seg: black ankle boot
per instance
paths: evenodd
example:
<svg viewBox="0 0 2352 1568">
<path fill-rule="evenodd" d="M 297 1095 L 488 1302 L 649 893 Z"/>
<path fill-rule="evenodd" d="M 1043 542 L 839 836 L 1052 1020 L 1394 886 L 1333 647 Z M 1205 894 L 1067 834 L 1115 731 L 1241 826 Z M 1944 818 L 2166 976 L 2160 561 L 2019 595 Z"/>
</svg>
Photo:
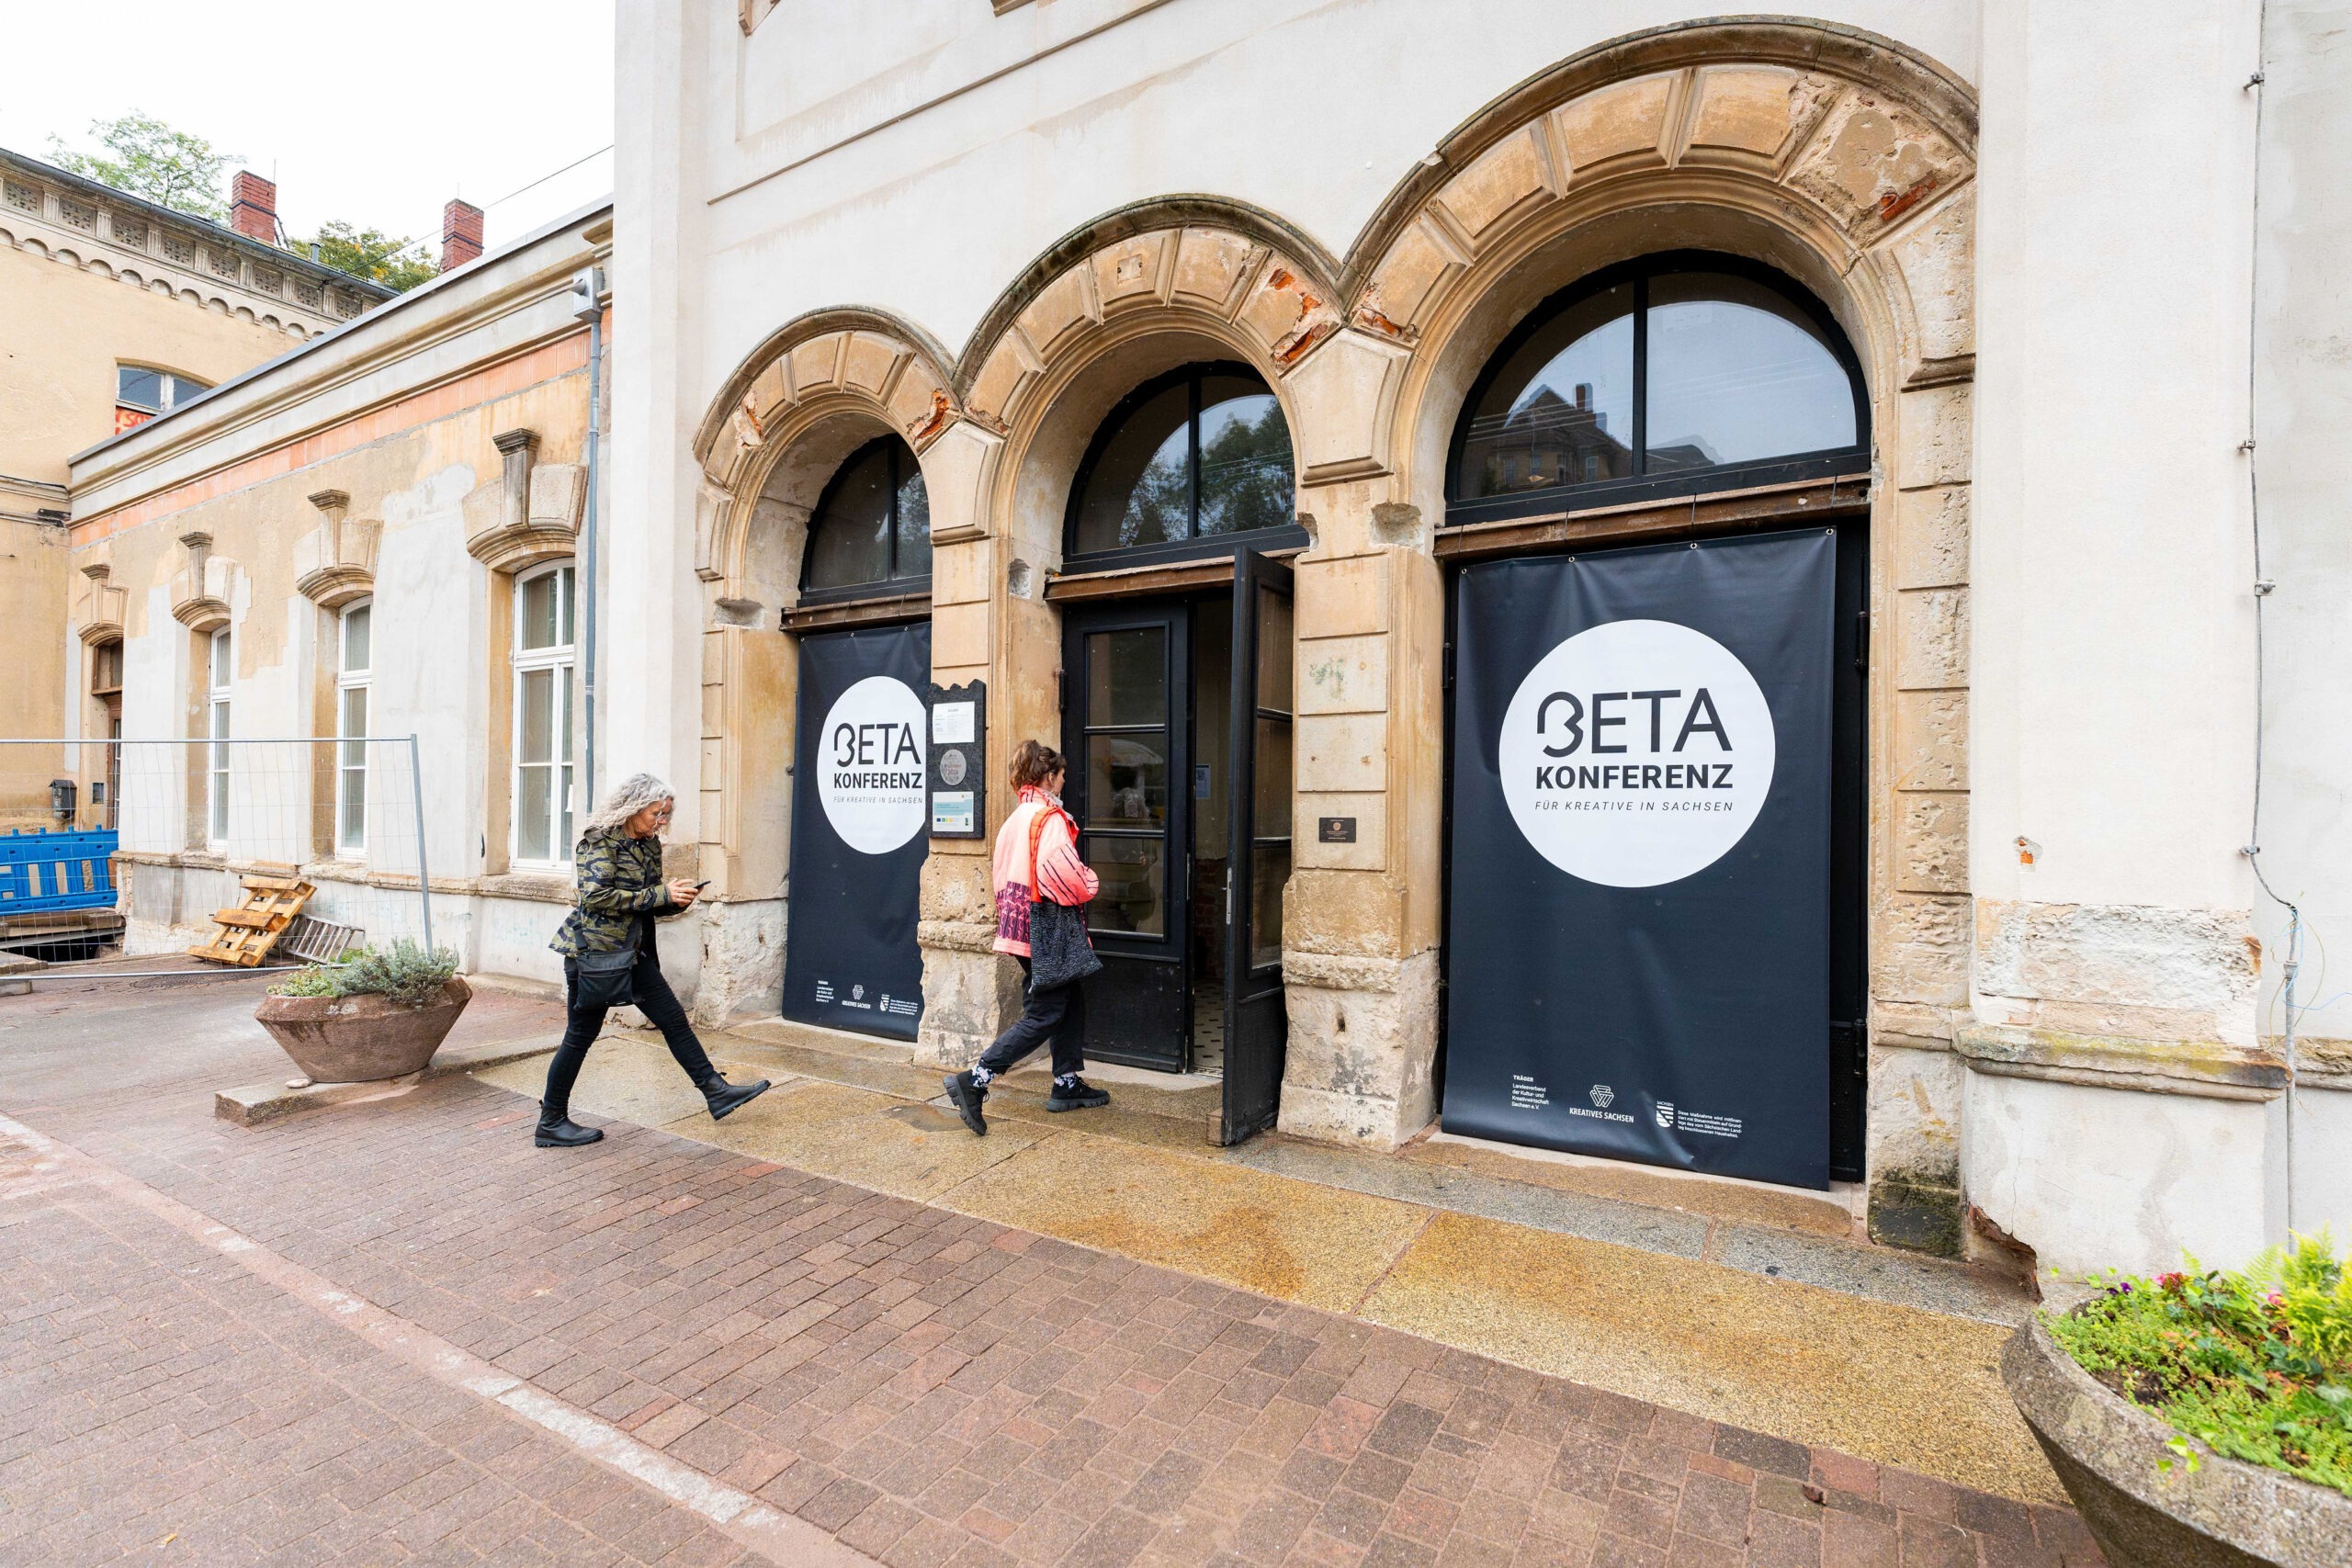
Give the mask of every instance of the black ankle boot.
<svg viewBox="0 0 2352 1568">
<path fill-rule="evenodd" d="M 551 1106 L 543 1102 L 534 1141 L 538 1147 L 567 1147 L 587 1145 L 602 1139 L 605 1135 L 601 1129 L 583 1126 L 573 1122 L 568 1117 L 568 1108 Z"/>
<path fill-rule="evenodd" d="M 986 1136 L 988 1129 L 982 1108 L 988 1093 L 987 1088 L 976 1082 L 973 1073 L 967 1069 L 946 1077 L 942 1080 L 944 1091 L 967 1128 L 978 1135 Z"/>
<path fill-rule="evenodd" d="M 729 1085 L 722 1077 L 716 1077 L 702 1088 L 713 1121 L 722 1120 L 737 1109 L 766 1091 L 771 1086 L 765 1078 L 747 1085 Z"/>
</svg>

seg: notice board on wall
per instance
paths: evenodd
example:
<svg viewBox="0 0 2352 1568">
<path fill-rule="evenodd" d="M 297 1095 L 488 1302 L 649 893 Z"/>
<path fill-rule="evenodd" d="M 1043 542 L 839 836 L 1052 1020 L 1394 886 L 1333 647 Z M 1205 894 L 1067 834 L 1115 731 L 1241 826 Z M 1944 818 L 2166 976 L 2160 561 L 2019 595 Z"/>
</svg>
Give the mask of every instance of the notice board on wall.
<svg viewBox="0 0 2352 1568">
<path fill-rule="evenodd" d="M 930 665 L 930 626 L 922 624 L 805 636 L 801 638 L 782 1014 L 791 1020 L 912 1040 L 922 1013 L 922 959 L 917 939 L 921 868 L 928 852 L 925 744 Z"/>
<path fill-rule="evenodd" d="M 929 833 L 935 839 L 985 840 L 988 836 L 986 750 L 987 695 L 985 682 L 976 681 L 951 687 L 929 686 Z"/>
<path fill-rule="evenodd" d="M 1831 720 L 1835 537 L 1825 530 L 1471 565 L 1456 580 L 1444 1128 L 1452 1133 L 1819 1189 L 1828 1185 Z"/>
</svg>

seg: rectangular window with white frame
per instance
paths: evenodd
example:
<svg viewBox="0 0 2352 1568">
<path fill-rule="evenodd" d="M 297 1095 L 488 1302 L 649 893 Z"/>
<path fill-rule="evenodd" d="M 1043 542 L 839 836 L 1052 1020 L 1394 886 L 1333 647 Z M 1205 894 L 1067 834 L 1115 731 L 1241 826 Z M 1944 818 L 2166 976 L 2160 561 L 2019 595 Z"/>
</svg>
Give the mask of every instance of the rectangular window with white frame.
<svg viewBox="0 0 2352 1568">
<path fill-rule="evenodd" d="M 367 845 L 368 761 L 366 739 L 369 726 L 372 601 L 363 600 L 342 610 L 338 620 L 336 817 L 335 848 L 339 857 L 364 857 Z"/>
<path fill-rule="evenodd" d="M 576 578 L 572 562 L 564 559 L 518 576 L 514 584 L 513 776 L 514 861 L 519 864 L 550 867 L 569 864 L 572 848 L 573 802 L 574 604 Z"/>
<path fill-rule="evenodd" d="M 225 627 L 210 633 L 208 650 L 208 768 L 207 772 L 208 841 L 216 849 L 224 847 L 229 836 L 231 785 L 231 747 L 227 744 L 231 732 L 231 685 L 233 670 L 232 631 Z"/>
</svg>

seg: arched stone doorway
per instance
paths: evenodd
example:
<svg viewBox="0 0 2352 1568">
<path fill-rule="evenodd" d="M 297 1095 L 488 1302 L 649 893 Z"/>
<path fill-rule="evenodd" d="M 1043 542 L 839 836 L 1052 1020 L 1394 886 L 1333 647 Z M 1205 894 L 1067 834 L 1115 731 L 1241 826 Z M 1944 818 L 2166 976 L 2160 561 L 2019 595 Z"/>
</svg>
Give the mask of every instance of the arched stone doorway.
<svg viewBox="0 0 2352 1568">
<path fill-rule="evenodd" d="M 797 635 L 810 629 L 870 623 L 876 615 L 922 615 L 925 605 L 888 587 L 804 614 L 800 588 L 810 514 L 842 462 L 880 436 L 904 439 L 931 480 L 933 451 L 958 418 L 940 353 L 920 332 L 870 310 L 822 311 L 783 327 L 741 365 L 698 430 L 695 452 L 702 468 L 695 530 L 695 571 L 703 592 L 701 874 L 712 879 L 695 1012 L 708 1021 L 774 1013 L 780 995 L 790 867 L 791 763 L 797 716 Z"/>
</svg>

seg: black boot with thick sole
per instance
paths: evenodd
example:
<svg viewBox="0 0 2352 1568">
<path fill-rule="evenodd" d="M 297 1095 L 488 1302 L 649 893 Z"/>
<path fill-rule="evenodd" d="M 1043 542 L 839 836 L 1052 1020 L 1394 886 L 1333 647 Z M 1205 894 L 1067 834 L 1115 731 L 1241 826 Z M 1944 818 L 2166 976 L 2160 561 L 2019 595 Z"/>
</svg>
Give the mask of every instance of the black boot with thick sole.
<svg viewBox="0 0 2352 1568">
<path fill-rule="evenodd" d="M 605 1135 L 603 1130 L 578 1124 L 569 1118 L 568 1108 L 553 1108 L 543 1104 L 535 1134 L 535 1144 L 540 1147 L 568 1147 L 582 1145 L 601 1140 Z"/>
<path fill-rule="evenodd" d="M 985 1136 L 989 1131 L 981 1110 L 988 1091 L 974 1081 L 972 1074 L 967 1070 L 946 1076 L 943 1080 L 944 1090 L 966 1125 L 977 1135 Z"/>
<path fill-rule="evenodd" d="M 1073 1077 L 1068 1086 L 1056 1082 L 1046 1101 L 1048 1111 L 1058 1112 L 1105 1106 L 1111 1100 L 1107 1091 L 1086 1084 L 1082 1077 Z"/>
<path fill-rule="evenodd" d="M 764 1079 L 744 1085 L 730 1085 L 721 1078 L 704 1088 L 710 1116 L 715 1121 L 722 1120 L 741 1106 L 763 1093 L 771 1087 L 769 1081 Z"/>
</svg>

